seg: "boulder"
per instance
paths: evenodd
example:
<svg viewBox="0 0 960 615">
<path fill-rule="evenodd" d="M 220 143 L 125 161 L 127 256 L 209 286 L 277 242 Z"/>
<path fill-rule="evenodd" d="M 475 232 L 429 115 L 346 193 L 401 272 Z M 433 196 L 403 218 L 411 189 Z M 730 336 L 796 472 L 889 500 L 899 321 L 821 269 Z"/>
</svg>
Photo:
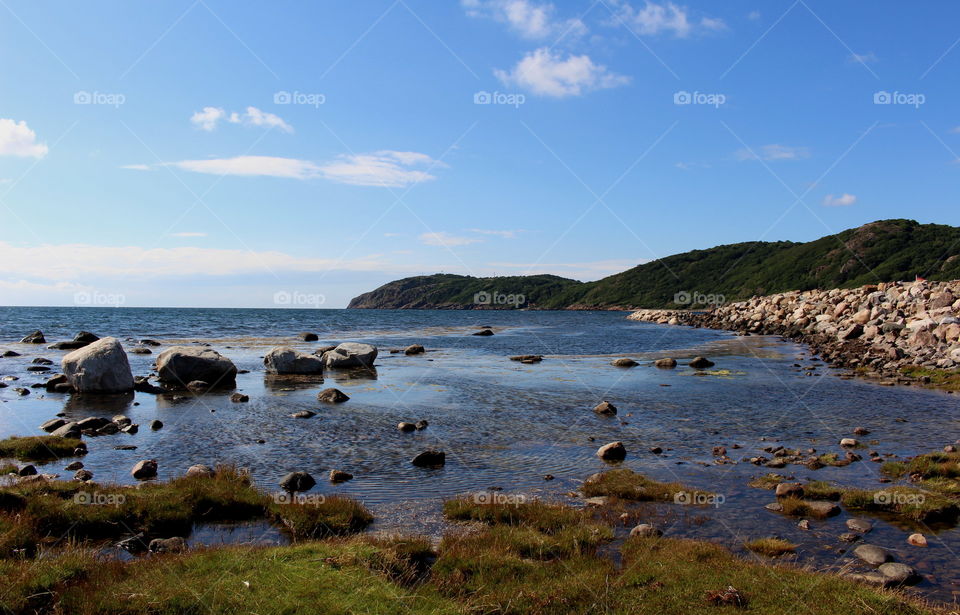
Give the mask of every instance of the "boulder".
<svg viewBox="0 0 960 615">
<path fill-rule="evenodd" d="M 75 472 L 74 476 L 74 480 L 81 482 L 86 482 L 92 480 L 94 476 L 93 473 L 88 470 L 84 469 L 80 469 Z"/>
<path fill-rule="evenodd" d="M 300 492 L 309 490 L 316 485 L 315 479 L 308 473 L 303 471 L 297 471 L 289 473 L 282 478 L 279 484 L 286 492 Z"/>
<path fill-rule="evenodd" d="M 921 547 L 925 547 L 928 545 L 927 540 L 923 534 L 919 533 L 914 533 L 909 536 L 907 540 L 908 543 L 914 546 Z"/>
<path fill-rule="evenodd" d="M 192 381 L 201 381 L 209 383 L 213 388 L 234 387 L 237 370 L 232 361 L 211 348 L 184 346 L 176 346 L 163 351 L 157 356 L 156 363 L 159 381 L 178 388 L 183 388 Z"/>
<path fill-rule="evenodd" d="M 61 361 L 61 368 L 68 382 L 74 390 L 83 393 L 119 393 L 132 391 L 134 383 L 128 360 L 119 341 L 110 336 L 99 340 L 66 355 Z"/>
<path fill-rule="evenodd" d="M 90 332 L 86 331 L 79 331 L 74 337 L 73 341 L 83 343 L 89 344 L 97 341 L 101 339 L 101 338 L 94 334 Z"/>
<path fill-rule="evenodd" d="M 795 497 L 802 498 L 804 494 L 803 486 L 799 483 L 781 483 L 776 486 L 775 493 L 776 497 Z"/>
<path fill-rule="evenodd" d="M 614 405 L 607 401 L 604 401 L 599 404 L 593 409 L 595 413 L 606 416 L 613 416 L 617 414 L 617 409 Z"/>
<path fill-rule="evenodd" d="M 630 534 L 631 537 L 658 537 L 662 536 L 663 532 L 651 524 L 644 523 L 638 525 L 631 529 Z"/>
<path fill-rule="evenodd" d="M 844 438 L 839 441 L 840 446 L 847 447 L 855 447 L 859 444 L 857 440 L 853 438 Z"/>
<path fill-rule="evenodd" d="M 49 433 L 54 431 L 58 429 L 67 423 L 66 419 L 58 418 L 53 419 L 49 420 L 40 425 L 40 429 L 44 431 Z"/>
<path fill-rule="evenodd" d="M 638 362 L 630 358 L 622 357 L 623 358 L 618 358 L 612 361 L 611 365 L 618 367 L 634 367 L 640 364 Z"/>
<path fill-rule="evenodd" d="M 195 476 L 211 478 L 214 477 L 216 473 L 214 469 L 209 466 L 201 464 L 196 464 L 188 468 L 185 475 L 189 477 Z"/>
<path fill-rule="evenodd" d="M 308 332 L 302 332 L 299 336 L 302 341 L 310 342 L 314 341 L 318 341 L 319 337 L 316 333 Z"/>
<path fill-rule="evenodd" d="M 323 359 L 314 355 L 301 352 L 289 347 L 276 347 L 267 353 L 263 360 L 267 373 L 278 374 L 321 374 L 323 369 Z"/>
<path fill-rule="evenodd" d="M 20 343 L 31 344 L 41 344 L 46 342 L 45 338 L 41 330 L 36 330 L 20 340 Z"/>
<path fill-rule="evenodd" d="M 445 465 L 445 452 L 437 450 L 426 450 L 416 455 L 411 461 L 414 466 L 421 467 L 439 467 Z"/>
<path fill-rule="evenodd" d="M 400 422 L 397 427 L 399 431 L 404 432 L 411 432 L 416 430 L 416 426 L 414 423 L 406 422 Z"/>
<path fill-rule="evenodd" d="M 620 461 L 626 458 L 626 449 L 622 442 L 618 441 L 609 443 L 599 448 L 597 452 L 597 456 L 606 461 Z"/>
<path fill-rule="evenodd" d="M 230 398 L 231 402 L 238 403 L 244 403 L 249 402 L 249 396 L 245 394 L 238 393 L 234 393 Z"/>
<path fill-rule="evenodd" d="M 56 342 L 47 346 L 48 349 L 61 350 L 73 350 L 77 349 L 82 348 L 88 345 L 88 342 L 70 341 L 59 341 L 61 342 Z"/>
<path fill-rule="evenodd" d="M 677 361 L 672 358 L 661 358 L 654 361 L 654 366 L 660 368 L 673 368 L 677 366 Z"/>
<path fill-rule="evenodd" d="M 470 335 L 477 336 L 493 336 L 494 332 L 490 329 L 483 329 L 481 330 L 473 333 Z"/>
<path fill-rule="evenodd" d="M 414 355 L 422 354 L 425 352 L 425 348 L 419 344 L 414 344 L 409 346 L 404 349 L 404 354 L 409 356 Z"/>
<path fill-rule="evenodd" d="M 865 519 L 859 518 L 851 518 L 846 521 L 846 525 L 848 529 L 861 533 L 868 533 L 874 528 L 871 522 Z"/>
<path fill-rule="evenodd" d="M 318 401 L 326 403 L 341 403 L 350 399 L 346 394 L 335 388 L 327 388 L 320 392 L 317 396 Z"/>
<path fill-rule="evenodd" d="M 131 471 L 131 475 L 136 479 L 141 480 L 155 478 L 157 475 L 158 465 L 156 460 L 142 460 L 136 464 Z"/>
<path fill-rule="evenodd" d="M 353 477 L 353 475 L 347 472 L 335 469 L 330 470 L 329 478 L 330 482 L 335 483 L 345 482 L 351 480 Z"/>
<path fill-rule="evenodd" d="M 908 582 L 916 577 L 916 571 L 906 564 L 890 562 L 879 565 L 878 571 L 884 576 L 888 584 L 895 585 L 903 584 Z"/>
<path fill-rule="evenodd" d="M 180 553 L 187 550 L 187 545 L 185 539 L 181 537 L 170 537 L 172 538 L 161 539 L 159 538 L 151 540 L 147 549 L 153 553 Z"/>
<path fill-rule="evenodd" d="M 81 431 L 76 422 L 68 422 L 55 429 L 51 433 L 51 435 L 66 438 L 71 438 L 75 439 L 81 437 Z"/>
<path fill-rule="evenodd" d="M 350 342 L 346 342 L 338 345 L 337 347 L 323 355 L 324 364 L 328 367 L 333 368 L 368 367 L 372 367 L 378 355 L 378 351 L 375 346 L 368 344 Z"/>
<path fill-rule="evenodd" d="M 878 566 L 892 559 L 889 553 L 884 549 L 875 545 L 865 544 L 857 546 L 852 553 L 861 560 L 870 565 Z"/>
<path fill-rule="evenodd" d="M 704 357 L 698 356 L 691 360 L 688 364 L 691 367 L 698 369 L 702 369 L 711 367 L 715 365 L 715 363 Z"/>
</svg>

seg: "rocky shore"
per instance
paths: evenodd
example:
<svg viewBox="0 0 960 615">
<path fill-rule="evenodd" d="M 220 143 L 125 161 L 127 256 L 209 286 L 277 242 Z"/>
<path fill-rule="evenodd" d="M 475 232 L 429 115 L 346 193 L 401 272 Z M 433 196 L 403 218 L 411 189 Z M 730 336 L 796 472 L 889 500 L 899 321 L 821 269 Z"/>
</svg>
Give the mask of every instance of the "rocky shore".
<svg viewBox="0 0 960 615">
<path fill-rule="evenodd" d="M 681 310 L 640 310 L 627 317 L 631 320 L 729 330 L 745 334 L 778 335 L 808 344 L 821 358 L 835 366 L 854 369 L 866 375 L 900 383 L 919 381 L 929 384 L 939 370 L 953 370 L 960 367 L 960 281 L 942 282 L 917 281 L 885 283 L 849 289 L 796 291 L 757 297 L 703 311 Z"/>
</svg>

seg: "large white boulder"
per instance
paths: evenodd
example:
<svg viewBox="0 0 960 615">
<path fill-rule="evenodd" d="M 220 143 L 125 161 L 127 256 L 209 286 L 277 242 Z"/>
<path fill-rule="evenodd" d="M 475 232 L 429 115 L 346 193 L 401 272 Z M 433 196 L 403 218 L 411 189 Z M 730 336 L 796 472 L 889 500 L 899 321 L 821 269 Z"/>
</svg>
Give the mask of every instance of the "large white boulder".
<svg viewBox="0 0 960 615">
<path fill-rule="evenodd" d="M 349 342 L 345 342 L 340 344 L 334 349 L 324 353 L 323 358 L 325 365 L 332 368 L 365 367 L 371 367 L 378 355 L 378 351 L 376 347 L 368 344 Z"/>
<path fill-rule="evenodd" d="M 232 361 L 211 348 L 183 346 L 175 346 L 164 351 L 157 356 L 156 364 L 160 381 L 184 389 L 190 382 L 199 381 L 207 383 L 211 388 L 231 387 L 235 385 L 237 370 Z"/>
<path fill-rule="evenodd" d="M 133 378 L 127 356 L 118 340 L 112 337 L 106 337 L 67 354 L 61 359 L 61 368 L 69 383 L 79 393 L 116 393 L 133 391 Z"/>
<path fill-rule="evenodd" d="M 301 352 L 289 347 L 275 347 L 264 356 L 264 364 L 268 373 L 279 374 L 321 374 L 323 367 L 323 360 L 318 356 Z"/>
</svg>

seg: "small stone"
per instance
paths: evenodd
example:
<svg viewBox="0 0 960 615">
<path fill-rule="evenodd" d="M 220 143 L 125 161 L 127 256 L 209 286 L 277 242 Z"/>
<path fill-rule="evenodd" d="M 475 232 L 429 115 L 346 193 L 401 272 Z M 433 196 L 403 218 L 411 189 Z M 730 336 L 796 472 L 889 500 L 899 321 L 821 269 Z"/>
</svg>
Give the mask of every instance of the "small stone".
<svg viewBox="0 0 960 615">
<path fill-rule="evenodd" d="M 329 478 L 330 482 L 335 483 L 345 482 L 351 480 L 353 477 L 353 475 L 347 472 L 335 469 L 330 470 Z"/>
<path fill-rule="evenodd" d="M 419 344 L 413 344 L 404 349 L 404 354 L 408 356 L 423 354 L 425 352 L 425 348 Z"/>
<path fill-rule="evenodd" d="M 626 449 L 622 442 L 618 441 L 609 443 L 599 448 L 597 452 L 597 456 L 606 461 L 620 461 L 626 458 Z"/>
<path fill-rule="evenodd" d="M 721 457 L 726 456 L 727 452 L 726 448 L 722 446 L 714 446 L 712 450 L 713 457 Z"/>
<path fill-rule="evenodd" d="M 439 467 L 445 465 L 445 454 L 443 451 L 433 450 L 426 450 L 416 455 L 411 461 L 412 464 L 418 467 Z"/>
<path fill-rule="evenodd" d="M 875 566 L 883 564 L 891 559 L 890 554 L 884 549 L 875 545 L 863 544 L 854 549 L 853 554 L 866 563 Z"/>
<path fill-rule="evenodd" d="M 649 449 L 651 453 L 659 455 L 663 452 L 662 448 L 658 446 L 654 446 Z"/>
<path fill-rule="evenodd" d="M 593 409 L 595 413 L 605 416 L 613 416 L 617 414 L 617 409 L 614 405 L 607 401 L 604 401 L 599 404 Z"/>
<path fill-rule="evenodd" d="M 416 430 L 421 430 L 425 429 L 429 424 L 428 421 L 424 420 L 420 420 L 415 423 Z"/>
<path fill-rule="evenodd" d="M 135 478 L 139 480 L 154 478 L 157 476 L 158 465 L 156 460 L 142 460 L 135 465 L 131 471 L 131 475 Z"/>
<path fill-rule="evenodd" d="M 654 366 L 660 368 L 667 368 L 667 369 L 676 367 L 677 363 L 676 359 L 670 358 L 661 358 L 654 361 Z"/>
<path fill-rule="evenodd" d="M 927 540 L 923 534 L 919 533 L 914 533 L 909 536 L 907 540 L 908 543 L 914 546 L 921 547 L 925 547 L 928 545 Z"/>
<path fill-rule="evenodd" d="M 861 533 L 869 533 L 873 528 L 872 523 L 864 519 L 858 518 L 851 518 L 846 521 L 846 525 L 848 529 Z"/>
<path fill-rule="evenodd" d="M 853 431 L 853 435 L 863 436 L 867 435 L 871 432 L 869 430 L 863 427 L 856 427 Z"/>
<path fill-rule="evenodd" d="M 245 394 L 239 393 L 233 393 L 230 398 L 231 402 L 236 403 L 244 403 L 249 402 L 249 396 Z"/>
<path fill-rule="evenodd" d="M 93 473 L 88 470 L 84 469 L 79 469 L 74 475 L 74 480 L 82 482 L 86 482 L 93 479 Z"/>
<path fill-rule="evenodd" d="M 842 534 L 838 537 L 840 541 L 850 543 L 855 542 L 861 539 L 861 535 L 856 533 L 848 532 Z"/>
<path fill-rule="evenodd" d="M 75 461 L 65 466 L 64 470 L 69 471 L 75 471 L 83 468 L 84 464 L 79 461 Z"/>
<path fill-rule="evenodd" d="M 916 576 L 915 570 L 906 564 L 890 562 L 892 563 L 884 563 L 879 566 L 878 570 L 887 580 L 889 584 L 899 585 L 907 582 Z"/>
<path fill-rule="evenodd" d="M 210 478 L 214 477 L 216 474 L 215 470 L 209 466 L 201 464 L 197 464 L 189 467 L 187 470 L 185 475 L 189 477 L 196 476 Z"/>
<path fill-rule="evenodd" d="M 312 411 L 308 410 L 303 410 L 291 414 L 290 416 L 293 418 L 298 418 L 305 419 L 310 418 L 316 415 L 316 413 Z"/>
<path fill-rule="evenodd" d="M 853 438 L 844 438 L 839 441 L 840 446 L 847 447 L 854 447 L 858 446 L 858 441 Z"/>
<path fill-rule="evenodd" d="M 631 537 L 641 537 L 645 538 L 650 537 L 659 537 L 663 535 L 662 531 L 650 524 L 644 523 L 638 525 L 631 529 L 630 534 Z"/>
<path fill-rule="evenodd" d="M 150 541 L 148 548 L 149 551 L 155 553 L 181 553 L 187 549 L 187 545 L 185 539 L 181 537 L 172 537 L 165 539 L 154 539 Z"/>
<path fill-rule="evenodd" d="M 317 397 L 318 401 L 326 403 L 341 403 L 350 399 L 346 394 L 335 388 L 328 388 L 318 393 Z"/>
<path fill-rule="evenodd" d="M 289 473 L 282 478 L 279 484 L 286 492 L 297 492 L 306 491 L 312 488 L 316 483 L 314 479 L 309 473 L 302 471 L 296 471 Z"/>
<path fill-rule="evenodd" d="M 775 489 L 775 493 L 776 497 L 795 497 L 802 498 L 804 494 L 804 489 L 802 484 L 798 483 L 779 483 Z"/>
<path fill-rule="evenodd" d="M 414 423 L 406 422 L 401 422 L 397 425 L 397 429 L 402 432 L 411 432 L 416 430 L 416 426 Z"/>
<path fill-rule="evenodd" d="M 800 521 L 799 521 L 797 525 L 798 528 L 802 530 L 810 530 L 811 528 L 809 521 L 805 519 L 804 519 Z"/>
<path fill-rule="evenodd" d="M 638 366 L 640 364 L 638 362 L 630 358 L 622 357 L 624 358 L 618 358 L 612 361 L 611 365 L 618 367 L 624 367 L 626 368 Z"/>
<path fill-rule="evenodd" d="M 716 364 L 705 357 L 699 356 L 691 360 L 688 364 L 691 367 L 698 369 L 702 369 L 711 367 Z"/>
<path fill-rule="evenodd" d="M 163 422 L 159 420 L 152 420 L 149 424 L 150 428 L 153 430 L 158 430 L 163 428 Z"/>
</svg>

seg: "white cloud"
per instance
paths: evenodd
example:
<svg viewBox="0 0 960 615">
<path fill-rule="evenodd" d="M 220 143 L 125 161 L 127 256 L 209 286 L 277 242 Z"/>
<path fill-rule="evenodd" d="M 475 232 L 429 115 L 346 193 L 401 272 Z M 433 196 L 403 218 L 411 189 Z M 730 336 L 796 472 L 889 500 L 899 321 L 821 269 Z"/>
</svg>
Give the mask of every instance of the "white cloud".
<svg viewBox="0 0 960 615">
<path fill-rule="evenodd" d="M 238 156 L 234 158 L 198 160 L 186 160 L 177 162 L 165 163 L 178 168 L 193 172 L 217 175 L 250 176 L 261 176 L 300 179 L 306 179 L 319 175 L 321 170 L 315 163 L 303 160 L 282 157 L 260 156 Z"/>
<path fill-rule="evenodd" d="M 336 161 L 328 163 L 317 169 L 326 178 L 332 181 L 353 185 L 370 186 L 401 187 L 436 178 L 426 171 L 413 168 L 417 166 L 431 168 L 435 166 L 446 166 L 427 155 L 415 152 L 383 150 L 372 153 L 344 155 Z"/>
<path fill-rule="evenodd" d="M 440 232 L 432 232 L 424 233 L 419 236 L 419 240 L 425 245 L 441 247 L 453 247 L 467 245 L 479 242 L 479 239 L 452 235 L 441 230 Z"/>
<path fill-rule="evenodd" d="M 763 145 L 758 152 L 746 148 L 736 151 L 735 156 L 740 160 L 754 160 L 761 159 L 766 161 L 789 160 L 795 160 L 807 158 L 810 156 L 808 148 L 802 147 L 795 147 L 777 144 Z"/>
<path fill-rule="evenodd" d="M 570 96 L 578 96 L 589 91 L 615 87 L 629 83 L 629 77 L 612 73 L 605 66 L 594 64 L 588 55 L 575 56 L 570 54 L 565 60 L 558 54 L 545 47 L 529 53 L 517 63 L 511 71 L 495 70 L 495 74 L 504 84 L 513 85 L 540 95 L 560 98 Z"/>
<path fill-rule="evenodd" d="M 208 233 L 204 232 L 179 232 L 175 233 L 171 233 L 171 236 L 176 237 L 185 238 L 206 237 Z"/>
<path fill-rule="evenodd" d="M 674 167 L 683 170 L 691 170 L 697 168 L 711 168 L 711 165 L 706 163 L 690 162 L 685 162 L 681 161 L 674 164 Z"/>
<path fill-rule="evenodd" d="M 28 127 L 25 121 L 18 122 L 12 119 L 0 118 L 0 155 L 40 158 L 44 157 L 48 152 L 47 144 L 37 143 L 36 133 Z"/>
<path fill-rule="evenodd" d="M 484 235 L 496 236 L 505 239 L 514 239 L 525 231 L 517 230 L 503 230 L 481 229 L 469 229 L 471 232 Z"/>
<path fill-rule="evenodd" d="M 866 54 L 862 54 L 852 53 L 848 58 L 848 62 L 852 64 L 863 64 L 877 62 L 878 60 L 877 56 L 871 52 Z"/>
<path fill-rule="evenodd" d="M 490 18 L 506 25 L 521 36 L 528 39 L 542 39 L 553 36 L 568 37 L 578 37 L 587 33 L 587 26 L 579 19 L 558 20 L 554 17 L 555 6 L 550 2 L 539 3 L 528 0 L 461 0 L 461 4 L 469 16 Z"/>
<path fill-rule="evenodd" d="M 952 134 L 960 134 L 960 126 L 957 126 L 948 131 Z"/>
<path fill-rule="evenodd" d="M 615 24 L 625 24 L 639 34 L 646 35 L 655 35 L 663 33 L 670 33 L 679 38 L 686 38 L 693 32 L 697 30 L 715 31 L 725 29 L 727 24 L 721 19 L 717 18 L 703 17 L 698 20 L 690 16 L 687 7 L 668 2 L 661 4 L 654 2 L 646 1 L 643 7 L 638 9 L 625 0 L 608 0 L 616 14 Z"/>
<path fill-rule="evenodd" d="M 264 111 L 249 105 L 244 113 L 233 112 L 228 114 L 223 108 L 209 106 L 204 107 L 202 111 L 194 113 L 190 120 L 199 129 L 210 132 L 216 128 L 219 122 L 224 120 L 230 123 L 269 128 L 277 128 L 284 132 L 293 133 L 293 127 L 275 114 Z"/>
<path fill-rule="evenodd" d="M 747 16 L 747 18 L 753 21 L 759 20 L 761 17 L 761 13 L 755 10 L 750 12 Z"/>
<path fill-rule="evenodd" d="M 839 196 L 834 196 L 833 194 L 829 194 L 824 198 L 823 203 L 824 206 L 850 206 L 856 203 L 858 199 L 855 195 L 844 193 Z"/>
</svg>

